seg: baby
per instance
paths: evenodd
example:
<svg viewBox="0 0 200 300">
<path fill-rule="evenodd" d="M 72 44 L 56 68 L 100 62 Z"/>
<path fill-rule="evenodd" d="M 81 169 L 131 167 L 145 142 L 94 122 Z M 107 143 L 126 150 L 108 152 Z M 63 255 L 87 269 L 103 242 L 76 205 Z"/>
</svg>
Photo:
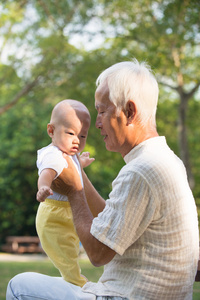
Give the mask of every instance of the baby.
<svg viewBox="0 0 200 300">
<path fill-rule="evenodd" d="M 67 196 L 54 192 L 51 188 L 52 181 L 58 177 L 64 168 L 67 168 L 67 163 L 63 156 L 64 153 L 70 156 L 81 178 L 82 186 L 83 183 L 79 161 L 76 155 L 83 151 L 85 146 L 91 119 L 89 112 L 85 105 L 78 101 L 69 99 L 59 102 L 53 109 L 50 122 L 47 126 L 47 134 L 52 138 L 52 143 L 46 147 L 38 150 L 37 164 L 39 176 L 38 181 L 37 201 L 41 202 L 38 208 L 36 219 L 36 226 L 37 232 L 44 250 L 48 256 L 59 270 L 62 276 L 65 280 L 81 287 L 85 284 L 87 280 L 80 272 L 80 268 L 78 263 L 79 247 L 79 240 L 74 227 L 72 214 L 70 205 L 68 201 Z M 79 156 L 82 167 L 86 167 L 94 161 L 94 158 L 89 158 L 89 153 L 86 152 Z"/>
</svg>

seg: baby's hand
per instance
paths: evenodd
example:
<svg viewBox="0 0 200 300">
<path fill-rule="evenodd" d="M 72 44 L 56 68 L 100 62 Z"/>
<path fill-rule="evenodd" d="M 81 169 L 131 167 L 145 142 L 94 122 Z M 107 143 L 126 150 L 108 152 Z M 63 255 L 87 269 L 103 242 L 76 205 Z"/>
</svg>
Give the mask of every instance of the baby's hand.
<svg viewBox="0 0 200 300">
<path fill-rule="evenodd" d="M 43 186 L 38 190 L 37 195 L 36 197 L 37 201 L 41 202 L 45 201 L 45 200 L 48 196 L 53 195 L 53 192 L 51 188 L 47 186 Z"/>
<path fill-rule="evenodd" d="M 90 165 L 95 159 L 96 158 L 91 158 L 89 157 L 90 153 L 88 152 L 84 152 L 79 156 L 80 162 L 82 167 L 84 168 Z"/>
</svg>

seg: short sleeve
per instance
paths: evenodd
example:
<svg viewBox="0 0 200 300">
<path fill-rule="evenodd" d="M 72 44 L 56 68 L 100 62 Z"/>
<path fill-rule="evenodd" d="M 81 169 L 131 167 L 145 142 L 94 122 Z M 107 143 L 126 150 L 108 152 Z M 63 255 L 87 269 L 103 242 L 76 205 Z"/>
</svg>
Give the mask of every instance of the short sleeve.
<svg viewBox="0 0 200 300">
<path fill-rule="evenodd" d="M 63 158 L 62 153 L 60 150 L 55 147 L 50 147 L 52 148 L 47 148 L 43 151 L 38 151 L 37 163 L 38 171 L 39 176 L 41 172 L 45 169 L 49 168 L 55 170 L 57 174 L 56 177 L 57 177 L 60 175 L 64 168 L 65 168 L 69 165 L 67 165 L 67 161 Z"/>
<path fill-rule="evenodd" d="M 141 236 L 152 220 L 156 209 L 156 203 L 148 184 L 142 176 L 133 172 L 127 172 L 118 175 L 113 184 L 112 190 L 106 203 L 105 209 L 93 221 L 91 229 L 91 234 L 97 238 L 100 241 L 121 255 L 125 252 L 126 249 L 130 246 Z"/>
</svg>

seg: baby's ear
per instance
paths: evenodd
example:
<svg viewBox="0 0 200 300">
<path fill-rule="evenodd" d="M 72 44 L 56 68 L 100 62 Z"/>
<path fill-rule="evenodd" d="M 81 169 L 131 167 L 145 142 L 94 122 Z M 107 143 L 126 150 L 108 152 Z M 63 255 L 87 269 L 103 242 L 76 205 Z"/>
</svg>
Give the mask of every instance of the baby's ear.
<svg viewBox="0 0 200 300">
<path fill-rule="evenodd" d="M 54 133 L 54 126 L 50 123 L 48 123 L 47 127 L 47 131 L 48 135 L 52 138 Z"/>
</svg>

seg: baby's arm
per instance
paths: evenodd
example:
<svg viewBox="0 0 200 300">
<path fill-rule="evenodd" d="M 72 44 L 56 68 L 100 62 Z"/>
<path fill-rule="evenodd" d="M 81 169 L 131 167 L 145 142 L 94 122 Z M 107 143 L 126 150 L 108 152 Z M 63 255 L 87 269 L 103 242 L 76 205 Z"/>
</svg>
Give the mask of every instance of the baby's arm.
<svg viewBox="0 0 200 300">
<path fill-rule="evenodd" d="M 89 157 L 90 153 L 88 152 L 83 152 L 79 157 L 81 165 L 83 168 L 89 166 L 95 159 L 96 158 L 91 158 Z"/>
<path fill-rule="evenodd" d="M 45 201 L 45 200 L 49 195 L 53 195 L 53 192 L 51 188 L 50 189 L 53 180 L 55 179 L 56 174 L 57 174 L 55 170 L 51 169 L 44 169 L 41 173 L 38 179 L 38 190 L 36 198 L 37 198 L 37 201 L 41 202 Z"/>
</svg>

